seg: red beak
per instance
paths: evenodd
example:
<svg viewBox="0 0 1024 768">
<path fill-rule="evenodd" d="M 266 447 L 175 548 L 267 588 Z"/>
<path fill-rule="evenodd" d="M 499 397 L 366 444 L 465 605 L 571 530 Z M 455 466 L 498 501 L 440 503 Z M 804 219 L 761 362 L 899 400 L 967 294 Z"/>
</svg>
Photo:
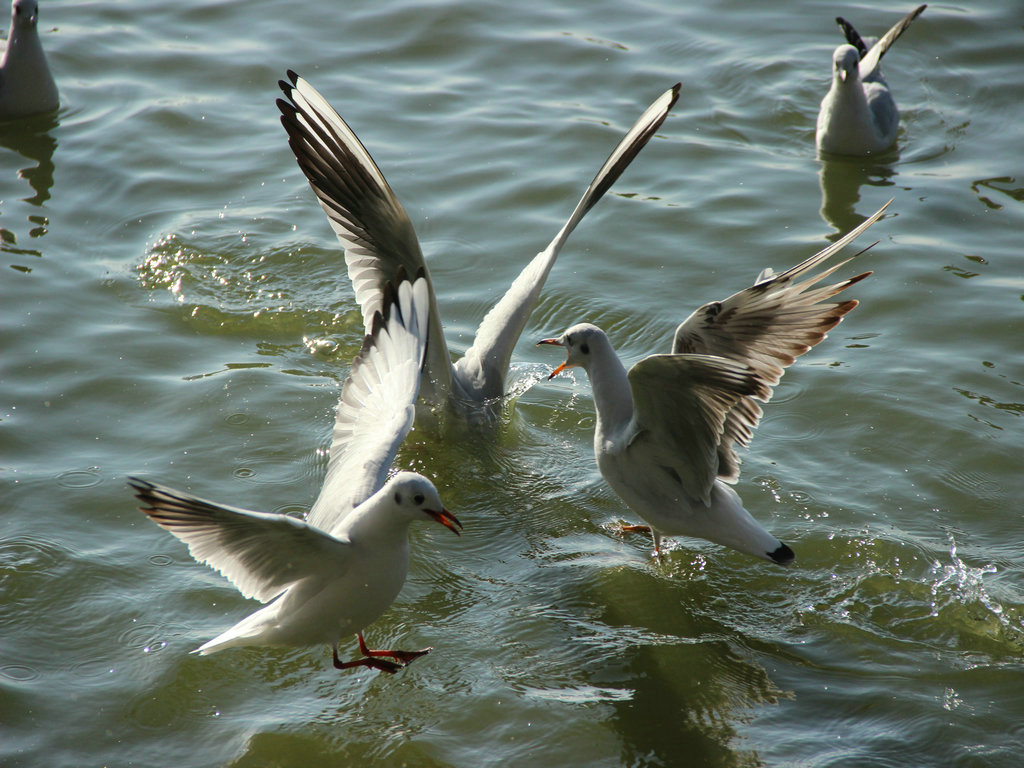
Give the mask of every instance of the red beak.
<svg viewBox="0 0 1024 768">
<path fill-rule="evenodd" d="M 429 516 L 439 523 L 451 530 L 457 535 L 461 535 L 460 531 L 463 527 L 457 518 L 446 509 L 442 508 L 440 512 L 432 510 L 424 510 Z"/>
<path fill-rule="evenodd" d="M 567 363 L 563 363 L 558 366 L 551 372 L 547 378 L 550 380 L 568 367 Z"/>
<path fill-rule="evenodd" d="M 546 338 L 537 342 L 538 346 L 542 344 L 563 346 L 562 342 L 557 338 Z M 550 380 L 555 376 L 567 368 L 567 361 L 554 369 L 547 379 Z"/>
</svg>

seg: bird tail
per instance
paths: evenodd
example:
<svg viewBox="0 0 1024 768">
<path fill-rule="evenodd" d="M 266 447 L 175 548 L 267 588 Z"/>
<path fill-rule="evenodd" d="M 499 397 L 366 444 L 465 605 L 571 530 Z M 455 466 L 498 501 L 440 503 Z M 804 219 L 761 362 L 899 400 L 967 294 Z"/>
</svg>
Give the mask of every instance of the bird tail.
<svg viewBox="0 0 1024 768">
<path fill-rule="evenodd" d="M 267 629 L 275 626 L 279 600 L 275 600 L 240 621 L 224 632 L 195 649 L 190 653 L 201 655 L 207 655 L 233 647 L 252 645 L 264 645 L 269 644 L 265 635 Z"/>
<path fill-rule="evenodd" d="M 715 482 L 711 496 L 711 505 L 698 515 L 704 518 L 706 525 L 699 535 L 711 541 L 781 565 L 788 565 L 796 558 L 790 547 L 768 532 L 761 524 L 757 522 L 743 506 L 739 496 L 732 488 L 720 482 Z"/>
</svg>

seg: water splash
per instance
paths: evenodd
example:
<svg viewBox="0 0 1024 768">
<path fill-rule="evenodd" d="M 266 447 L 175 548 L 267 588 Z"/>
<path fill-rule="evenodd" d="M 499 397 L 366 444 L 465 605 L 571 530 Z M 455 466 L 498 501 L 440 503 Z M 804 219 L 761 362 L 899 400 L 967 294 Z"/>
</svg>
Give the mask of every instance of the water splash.
<svg viewBox="0 0 1024 768">
<path fill-rule="evenodd" d="M 943 565 L 935 559 L 930 572 L 938 578 L 931 585 L 932 598 L 932 617 L 938 617 L 942 597 L 939 592 L 945 592 L 962 605 L 981 604 L 993 614 L 1002 619 L 1004 610 L 999 603 L 991 598 L 985 588 L 984 575 L 997 572 L 997 568 L 992 563 L 973 569 L 958 556 L 957 544 L 953 535 L 949 533 L 951 565 Z"/>
</svg>

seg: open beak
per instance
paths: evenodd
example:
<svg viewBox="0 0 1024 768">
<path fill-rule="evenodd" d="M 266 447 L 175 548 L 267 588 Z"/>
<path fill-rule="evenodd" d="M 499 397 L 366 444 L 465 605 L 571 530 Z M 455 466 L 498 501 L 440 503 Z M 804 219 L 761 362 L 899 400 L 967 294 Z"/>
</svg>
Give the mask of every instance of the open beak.
<svg viewBox="0 0 1024 768">
<path fill-rule="evenodd" d="M 463 527 L 457 518 L 446 509 L 442 508 L 440 512 L 432 510 L 424 510 L 427 514 L 436 521 L 452 531 L 457 535 L 461 535 L 460 531 Z"/>
<path fill-rule="evenodd" d="M 546 338 L 537 342 L 538 346 L 543 344 L 552 345 L 563 346 L 563 343 L 557 338 Z M 568 367 L 567 362 L 561 364 L 552 371 L 546 379 L 550 380 Z"/>
<path fill-rule="evenodd" d="M 547 378 L 549 381 L 568 367 L 567 363 L 563 363 L 558 366 L 551 372 Z"/>
</svg>

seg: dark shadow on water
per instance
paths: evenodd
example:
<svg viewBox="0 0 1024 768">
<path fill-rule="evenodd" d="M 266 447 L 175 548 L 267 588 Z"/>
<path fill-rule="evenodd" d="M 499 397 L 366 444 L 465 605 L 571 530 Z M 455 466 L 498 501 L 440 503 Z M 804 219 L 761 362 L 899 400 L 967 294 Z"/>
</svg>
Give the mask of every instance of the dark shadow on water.
<svg viewBox="0 0 1024 768">
<path fill-rule="evenodd" d="M 12 121 L 0 122 L 0 146 L 18 153 L 35 164 L 18 170 L 18 175 L 28 182 L 34 194 L 22 200 L 39 207 L 50 199 L 50 191 L 54 182 L 54 169 L 53 156 L 57 146 L 57 140 L 50 134 L 59 124 L 56 113 Z"/>
<path fill-rule="evenodd" d="M 706 591 L 707 585 L 667 582 L 653 570 L 625 569 L 606 572 L 591 599 L 606 603 L 600 621 L 621 638 L 613 672 L 606 667 L 590 682 L 606 686 L 612 684 L 631 691 L 633 696 L 609 703 L 613 713 L 608 723 L 618 731 L 623 745 L 621 764 L 633 766 L 692 766 L 734 768 L 763 765 L 755 752 L 744 747 L 739 731 L 760 706 L 775 704 L 782 694 L 748 649 L 742 635 L 715 620 L 706 605 L 714 600 Z"/>
<path fill-rule="evenodd" d="M 860 190 L 863 185 L 878 187 L 891 187 L 895 185 L 893 178 L 897 175 L 894 164 L 898 157 L 898 153 L 891 153 L 879 158 L 860 158 L 836 156 L 822 156 L 819 180 L 822 196 L 821 216 L 837 233 L 829 238 L 834 241 L 863 222 L 884 200 L 872 201 L 863 214 L 856 210 L 861 198 Z"/>
<path fill-rule="evenodd" d="M 54 170 L 53 156 L 58 143 L 51 133 L 59 124 L 56 113 L 25 119 L 0 122 L 0 145 L 5 150 L 11 150 L 32 163 L 17 170 L 18 179 L 26 180 L 33 194 L 20 199 L 36 208 L 42 207 L 50 198 L 50 193 L 54 183 Z M 0 226 L 0 250 L 19 255 L 43 256 L 38 249 L 18 245 L 19 234 L 7 226 Z M 29 238 L 40 238 L 48 232 L 49 220 L 46 215 L 35 213 L 26 216 L 29 223 L 27 234 Z M 28 273 L 32 271 L 31 266 L 11 264 L 12 268 Z"/>
</svg>

